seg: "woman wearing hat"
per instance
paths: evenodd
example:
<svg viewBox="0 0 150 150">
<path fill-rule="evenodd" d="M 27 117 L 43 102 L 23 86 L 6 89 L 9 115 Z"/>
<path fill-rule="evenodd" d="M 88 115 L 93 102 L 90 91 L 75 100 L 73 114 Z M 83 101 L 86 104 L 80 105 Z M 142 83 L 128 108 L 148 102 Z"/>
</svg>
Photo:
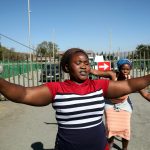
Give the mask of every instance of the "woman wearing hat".
<svg viewBox="0 0 150 150">
<path fill-rule="evenodd" d="M 130 128 L 130 120 L 132 112 L 133 107 L 128 94 L 119 98 L 112 99 L 110 100 L 106 100 L 105 111 L 106 130 L 107 132 L 108 141 L 111 149 L 113 145 L 115 135 L 116 136 L 118 136 L 122 138 L 122 148 L 123 150 L 127 150 L 128 145 L 130 138 L 131 129 Z M 115 81 L 116 80 L 126 80 L 131 78 L 130 73 L 130 72 L 132 68 L 132 63 L 130 60 L 126 59 L 120 59 L 117 63 L 118 71 L 120 72 L 116 73 Z M 145 92 L 145 90 L 140 90 L 142 91 L 139 91 L 141 95 L 149 101 L 150 99 L 150 93 Z"/>
</svg>

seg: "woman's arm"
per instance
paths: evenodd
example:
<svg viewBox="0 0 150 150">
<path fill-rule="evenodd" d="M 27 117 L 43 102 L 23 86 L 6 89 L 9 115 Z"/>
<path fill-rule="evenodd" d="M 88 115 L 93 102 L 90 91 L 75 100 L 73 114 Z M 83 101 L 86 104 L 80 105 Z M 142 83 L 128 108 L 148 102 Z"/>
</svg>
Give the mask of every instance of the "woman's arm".
<svg viewBox="0 0 150 150">
<path fill-rule="evenodd" d="M 0 79 L 0 93 L 3 95 L 8 99 L 12 101 L 17 103 L 21 103 L 34 106 L 43 106 L 47 105 L 51 102 L 52 98 L 52 96 L 48 88 L 44 85 L 33 87 L 26 87 L 11 83 L 1 78 Z"/>
<path fill-rule="evenodd" d="M 140 77 L 131 79 L 120 81 L 110 81 L 108 88 L 108 91 L 106 97 L 109 98 L 116 98 L 132 93 L 140 90 L 145 88 L 146 87 L 150 84 L 150 74 L 142 77 Z"/>
<path fill-rule="evenodd" d="M 104 77 L 109 78 L 114 81 L 116 80 L 116 73 L 113 71 L 103 71 L 92 69 L 90 71 L 91 74 L 101 77 Z"/>
</svg>

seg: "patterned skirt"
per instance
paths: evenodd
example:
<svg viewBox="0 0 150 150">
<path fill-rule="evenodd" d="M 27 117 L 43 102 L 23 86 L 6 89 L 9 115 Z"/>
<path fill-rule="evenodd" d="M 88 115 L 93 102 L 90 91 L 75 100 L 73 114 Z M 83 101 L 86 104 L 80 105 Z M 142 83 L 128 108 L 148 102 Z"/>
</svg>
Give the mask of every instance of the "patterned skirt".
<svg viewBox="0 0 150 150">
<path fill-rule="evenodd" d="M 110 109 L 106 109 L 105 111 L 106 133 L 108 138 L 112 137 L 113 136 L 118 136 L 127 140 L 130 140 L 130 125 L 131 113 L 127 111 L 123 110 L 121 110 L 117 111 L 112 108 L 108 108 Z"/>
</svg>

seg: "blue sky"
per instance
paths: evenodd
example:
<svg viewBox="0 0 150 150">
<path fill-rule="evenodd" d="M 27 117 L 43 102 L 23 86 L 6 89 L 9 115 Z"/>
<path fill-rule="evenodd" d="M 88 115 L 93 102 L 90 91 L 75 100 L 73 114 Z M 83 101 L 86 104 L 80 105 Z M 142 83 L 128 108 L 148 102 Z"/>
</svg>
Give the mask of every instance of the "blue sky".
<svg viewBox="0 0 150 150">
<path fill-rule="evenodd" d="M 140 44 L 150 44 L 150 0 L 30 0 L 30 7 L 31 11 L 30 16 L 30 39 L 32 47 L 36 49 L 36 45 L 44 41 L 54 41 L 62 51 L 66 50 L 72 47 L 77 47 L 82 48 L 86 50 L 92 50 L 96 52 L 114 51 L 118 50 L 123 51 L 128 51 L 133 50 Z M 28 46 L 29 45 L 28 18 L 28 0 L 0 0 L 0 34 L 2 34 L 12 38 Z M 0 41 L 3 46 L 10 48 L 14 48 L 18 51 L 28 51 L 28 49 L 7 39 L 0 35 Z"/>
</svg>

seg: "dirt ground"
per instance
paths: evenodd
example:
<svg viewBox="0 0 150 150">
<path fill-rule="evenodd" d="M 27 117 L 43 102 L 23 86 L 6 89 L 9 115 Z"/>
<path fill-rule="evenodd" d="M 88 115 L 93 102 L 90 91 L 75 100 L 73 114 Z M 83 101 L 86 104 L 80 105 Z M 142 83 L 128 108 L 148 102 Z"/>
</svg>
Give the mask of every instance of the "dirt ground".
<svg viewBox="0 0 150 150">
<path fill-rule="evenodd" d="M 43 107 L 34 107 L 21 104 L 17 104 L 9 101 L 1 101 L 0 104 L 0 150 L 54 150 L 55 139 L 57 131 L 57 126 L 55 118 L 54 110 L 52 109 L 51 105 Z M 150 103 L 142 98 L 138 93 L 135 93 L 130 95 L 133 105 L 134 109 L 132 114 L 131 125 L 131 139 L 128 150 L 150 150 L 150 130 L 149 132 L 150 126 Z M 116 137 L 115 144 L 113 150 L 121 150 L 121 143 L 120 138 Z"/>
</svg>

